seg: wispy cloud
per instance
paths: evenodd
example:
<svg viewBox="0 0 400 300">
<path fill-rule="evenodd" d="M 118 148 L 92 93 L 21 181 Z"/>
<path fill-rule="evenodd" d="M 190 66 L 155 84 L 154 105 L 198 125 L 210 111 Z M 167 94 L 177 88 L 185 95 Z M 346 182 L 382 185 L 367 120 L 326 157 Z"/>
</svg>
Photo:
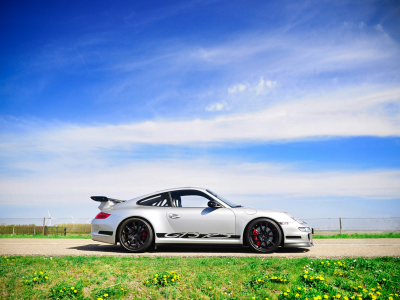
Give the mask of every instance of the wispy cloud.
<svg viewBox="0 0 400 300">
<path fill-rule="evenodd" d="M 398 184 L 400 177 L 400 171 L 386 171 L 306 172 L 295 169 L 289 166 L 261 163 L 218 162 L 210 160 L 161 160 L 149 161 L 132 161 L 121 166 L 106 168 L 102 166 L 101 172 L 86 168 L 73 171 L 61 167 L 60 172 L 54 172 L 14 178 L 3 179 L 0 183 L 0 201 L 11 201 L 15 205 L 20 205 L 32 203 L 50 204 L 56 201 L 60 203 L 66 202 L 70 205 L 88 200 L 89 196 L 95 194 L 106 195 L 128 199 L 165 188 L 184 186 L 201 186 L 216 190 L 221 194 L 238 195 L 248 195 L 283 196 L 292 198 L 355 197 L 366 199 L 400 199 L 400 188 Z M 259 206 L 266 205 L 260 202 Z"/>
<path fill-rule="evenodd" d="M 400 89 L 392 89 L 378 92 L 358 91 L 347 91 L 327 96 L 309 96 L 299 100 L 274 105 L 267 109 L 258 112 L 220 116 L 212 119 L 172 120 L 149 121 L 138 123 L 115 125 L 82 126 L 69 124 L 27 134 L 25 138 L 8 136 L 3 138 L 3 145 L 14 145 L 20 148 L 26 142 L 32 150 L 53 152 L 64 151 L 75 151 L 77 143 L 82 148 L 90 149 L 128 147 L 139 144 L 176 144 L 257 141 L 279 141 L 325 137 L 376 136 L 382 137 L 393 136 L 400 136 L 400 110 L 395 108 L 400 106 Z M 213 109 L 218 110 L 217 105 Z"/>
</svg>

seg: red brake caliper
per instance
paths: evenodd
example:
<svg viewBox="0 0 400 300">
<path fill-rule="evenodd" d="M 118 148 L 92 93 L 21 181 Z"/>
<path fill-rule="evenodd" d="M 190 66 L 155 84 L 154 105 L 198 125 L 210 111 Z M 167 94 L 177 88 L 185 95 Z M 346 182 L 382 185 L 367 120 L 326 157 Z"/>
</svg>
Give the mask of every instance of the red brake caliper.
<svg viewBox="0 0 400 300">
<path fill-rule="evenodd" d="M 258 246 L 262 243 L 258 240 L 258 231 L 254 229 L 252 235 L 253 233 L 253 239 L 257 246 Z"/>
<path fill-rule="evenodd" d="M 143 242 L 144 240 L 145 242 L 147 235 L 146 231 L 143 231 L 142 234 L 142 238 L 141 236 Z"/>
</svg>

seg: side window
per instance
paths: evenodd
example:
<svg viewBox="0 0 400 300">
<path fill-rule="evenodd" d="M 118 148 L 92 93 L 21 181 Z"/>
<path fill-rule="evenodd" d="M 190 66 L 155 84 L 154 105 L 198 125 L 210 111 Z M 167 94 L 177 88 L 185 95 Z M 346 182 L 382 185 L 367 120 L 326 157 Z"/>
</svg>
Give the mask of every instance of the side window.
<svg viewBox="0 0 400 300">
<path fill-rule="evenodd" d="M 207 208 L 208 206 L 208 202 L 213 199 L 207 195 L 201 192 L 194 190 L 183 190 L 179 191 L 171 192 L 171 197 L 173 205 L 173 206 L 180 207 L 190 207 Z"/>
<path fill-rule="evenodd" d="M 151 196 L 137 202 L 138 205 L 151 206 L 155 206 L 166 207 L 170 206 L 167 193 L 162 193 L 164 194 L 155 195 Z"/>
</svg>

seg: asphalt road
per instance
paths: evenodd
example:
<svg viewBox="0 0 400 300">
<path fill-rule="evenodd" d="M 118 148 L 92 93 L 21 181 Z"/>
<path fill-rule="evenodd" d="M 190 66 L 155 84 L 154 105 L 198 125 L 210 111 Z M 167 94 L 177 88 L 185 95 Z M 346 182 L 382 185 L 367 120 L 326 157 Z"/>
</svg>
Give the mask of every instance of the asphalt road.
<svg viewBox="0 0 400 300">
<path fill-rule="evenodd" d="M 142 256 L 155 257 L 159 256 L 168 257 L 276 257 L 294 257 L 331 258 L 354 257 L 372 257 L 387 256 L 400 257 L 400 239 L 340 239 L 314 240 L 315 247 L 305 248 L 279 248 L 274 254 L 258 254 L 253 252 L 248 248 L 239 247 L 203 246 L 178 246 L 174 247 L 170 246 L 159 247 L 148 252 L 139 254 L 133 254 L 125 251 L 118 245 L 113 245 L 105 244 L 86 239 L 10 239 L 0 238 L 0 256 L 7 256 L 17 255 L 28 256 L 32 255 L 49 256 L 77 256 L 81 255 L 110 256 L 128 256 L 135 257 Z"/>
</svg>

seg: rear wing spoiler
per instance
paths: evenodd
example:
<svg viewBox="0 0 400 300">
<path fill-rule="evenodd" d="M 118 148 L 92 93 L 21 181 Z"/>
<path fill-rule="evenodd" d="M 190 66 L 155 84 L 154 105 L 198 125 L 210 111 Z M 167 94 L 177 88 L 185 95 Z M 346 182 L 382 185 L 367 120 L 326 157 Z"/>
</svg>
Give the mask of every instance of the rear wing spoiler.
<svg viewBox="0 0 400 300">
<path fill-rule="evenodd" d="M 116 203 L 121 203 L 127 201 L 125 200 L 121 200 L 110 198 L 103 196 L 91 196 L 90 198 L 95 201 L 102 202 L 106 202 L 110 201 Z"/>
<path fill-rule="evenodd" d="M 106 210 L 111 209 L 111 207 L 115 204 L 124 202 L 127 200 L 121 200 L 110 198 L 103 196 L 91 196 L 90 198 L 95 201 L 100 202 L 100 204 L 98 208 L 102 211 L 103 209 Z"/>
</svg>

